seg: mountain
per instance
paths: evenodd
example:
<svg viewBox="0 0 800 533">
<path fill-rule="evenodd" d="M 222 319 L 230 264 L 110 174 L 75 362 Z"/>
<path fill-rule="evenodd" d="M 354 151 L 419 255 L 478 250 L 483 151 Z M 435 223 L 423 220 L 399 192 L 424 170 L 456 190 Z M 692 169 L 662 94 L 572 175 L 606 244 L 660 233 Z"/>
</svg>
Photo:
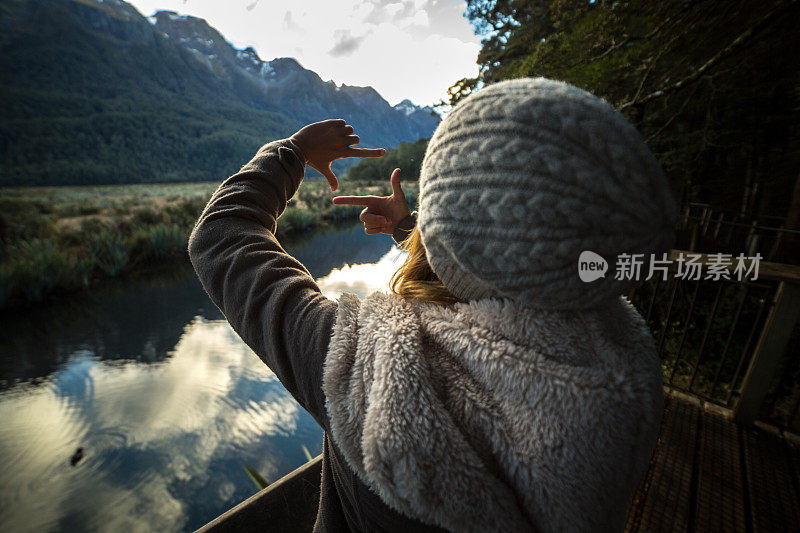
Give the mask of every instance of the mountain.
<svg viewBox="0 0 800 533">
<path fill-rule="evenodd" d="M 220 76 L 248 105 L 281 113 L 306 123 L 341 115 L 355 126 L 362 138 L 393 147 L 401 142 L 430 136 L 440 120 L 432 108 L 415 106 L 408 100 L 403 101 L 415 111 L 412 115 L 404 109 L 392 108 L 373 87 L 338 86 L 332 81 L 325 82 L 313 71 L 305 69 L 294 58 L 278 58 L 271 61 L 263 61 L 252 47 L 238 50 L 229 44 L 217 30 L 207 24 L 206 20 L 162 10 L 149 19 L 155 30 L 181 44 L 207 66 L 209 70 Z"/>
<path fill-rule="evenodd" d="M 412 121 L 416 123 L 426 130 L 433 131 L 441 120 L 439 116 L 432 107 L 428 106 L 421 107 L 413 104 L 410 100 L 405 99 L 393 107 L 394 109 L 403 113 Z"/>
<path fill-rule="evenodd" d="M 372 88 L 340 85 L 324 80 L 292 58 L 261 59 L 253 48 L 237 49 L 203 19 L 162 11 L 146 18 L 123 0 L 1 0 L 0 5 L 0 160 L 0 185 L 85 184 L 202 180 L 218 180 L 234 172 L 266 141 L 287 136 L 306 123 L 331 118 L 345 118 L 359 133 L 362 146 L 396 147 L 399 143 L 431 136 L 440 118 L 431 108 L 415 106 L 408 99 L 393 107 Z M 340 173 L 356 160 L 337 160 L 333 169 Z"/>
</svg>

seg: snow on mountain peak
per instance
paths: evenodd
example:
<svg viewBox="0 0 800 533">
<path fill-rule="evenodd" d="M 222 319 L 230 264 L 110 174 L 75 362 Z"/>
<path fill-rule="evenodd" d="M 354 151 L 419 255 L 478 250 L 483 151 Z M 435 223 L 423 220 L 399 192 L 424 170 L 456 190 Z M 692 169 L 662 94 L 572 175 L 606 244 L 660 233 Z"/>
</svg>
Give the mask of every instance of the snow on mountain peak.
<svg viewBox="0 0 800 533">
<path fill-rule="evenodd" d="M 405 99 L 401 101 L 401 102 L 394 106 L 395 109 L 402 112 L 407 116 L 411 115 L 413 113 L 418 110 L 418 107 L 413 104 L 409 99 Z"/>
</svg>

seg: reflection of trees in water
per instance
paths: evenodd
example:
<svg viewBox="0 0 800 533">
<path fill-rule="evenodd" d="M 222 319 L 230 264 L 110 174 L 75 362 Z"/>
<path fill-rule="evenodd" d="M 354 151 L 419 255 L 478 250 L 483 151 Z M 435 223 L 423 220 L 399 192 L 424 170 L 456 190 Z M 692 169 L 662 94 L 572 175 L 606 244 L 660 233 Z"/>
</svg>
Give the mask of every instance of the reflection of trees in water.
<svg viewBox="0 0 800 533">
<path fill-rule="evenodd" d="M 211 320 L 224 318 L 208 297 L 196 277 L 190 264 L 177 262 L 157 272 L 114 280 L 83 294 L 72 295 L 23 310 L 0 312 L 0 389 L 11 385 L 15 379 L 24 381 L 49 375 L 74 354 L 81 351 L 105 360 L 129 359 L 146 362 L 164 361 L 178 342 L 186 325 L 199 315 Z M 286 249 L 303 263 L 316 279 L 347 263 L 374 263 L 390 249 L 393 240 L 387 235 L 367 236 L 359 224 L 351 227 L 310 234 L 307 238 L 287 243 Z"/>
<path fill-rule="evenodd" d="M 0 319 L 2 323 L 2 339 L 0 343 L 0 379 L 10 382 L 16 379 L 24 380 L 48 375 L 75 353 L 81 351 L 105 360 L 124 359 L 152 362 L 164 360 L 180 339 L 185 325 L 198 315 L 211 319 L 223 318 L 221 314 L 209 300 L 188 263 L 177 263 L 164 270 L 126 279 L 114 280 L 89 292 L 59 299 L 21 311 L 5 313 Z"/>
</svg>

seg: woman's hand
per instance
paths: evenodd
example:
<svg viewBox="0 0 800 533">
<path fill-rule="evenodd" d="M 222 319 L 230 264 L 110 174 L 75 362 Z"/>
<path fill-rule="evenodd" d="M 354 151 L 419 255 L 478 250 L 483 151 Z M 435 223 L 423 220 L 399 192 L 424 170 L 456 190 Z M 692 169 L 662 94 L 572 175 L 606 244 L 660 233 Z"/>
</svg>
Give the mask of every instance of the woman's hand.
<svg viewBox="0 0 800 533">
<path fill-rule="evenodd" d="M 400 185 L 400 169 L 396 168 L 391 175 L 390 179 L 392 190 L 392 195 L 383 197 L 375 196 L 339 196 L 332 199 L 333 203 L 339 205 L 366 205 L 359 218 L 364 224 L 366 234 L 374 234 L 383 233 L 392 234 L 397 224 L 410 214 L 405 196 Z"/>
<path fill-rule="evenodd" d="M 321 173 L 327 180 L 333 192 L 338 188 L 337 179 L 330 167 L 332 162 L 337 159 L 351 157 L 382 157 L 385 153 L 385 149 L 375 149 L 353 148 L 359 141 L 359 136 L 354 134 L 354 129 L 342 119 L 331 119 L 307 125 L 291 136 L 290 140 L 294 142 L 303 153 L 307 164 Z"/>
</svg>

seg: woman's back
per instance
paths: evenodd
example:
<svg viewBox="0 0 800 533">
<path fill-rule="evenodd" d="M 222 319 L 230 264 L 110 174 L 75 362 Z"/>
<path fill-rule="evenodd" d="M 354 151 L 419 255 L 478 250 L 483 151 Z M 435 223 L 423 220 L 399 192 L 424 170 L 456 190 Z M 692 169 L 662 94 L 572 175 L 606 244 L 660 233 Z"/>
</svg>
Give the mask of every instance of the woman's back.
<svg viewBox="0 0 800 533">
<path fill-rule="evenodd" d="M 628 497 L 645 470 L 658 432 L 662 397 L 658 358 L 650 335 L 637 312 L 622 298 L 588 312 L 528 310 L 506 300 L 489 300 L 447 307 L 376 293 L 363 302 L 351 295 L 343 295 L 325 369 L 323 388 L 331 421 L 331 434 L 349 465 L 392 507 L 408 515 L 453 531 L 594 530 L 620 530 Z"/>
</svg>

